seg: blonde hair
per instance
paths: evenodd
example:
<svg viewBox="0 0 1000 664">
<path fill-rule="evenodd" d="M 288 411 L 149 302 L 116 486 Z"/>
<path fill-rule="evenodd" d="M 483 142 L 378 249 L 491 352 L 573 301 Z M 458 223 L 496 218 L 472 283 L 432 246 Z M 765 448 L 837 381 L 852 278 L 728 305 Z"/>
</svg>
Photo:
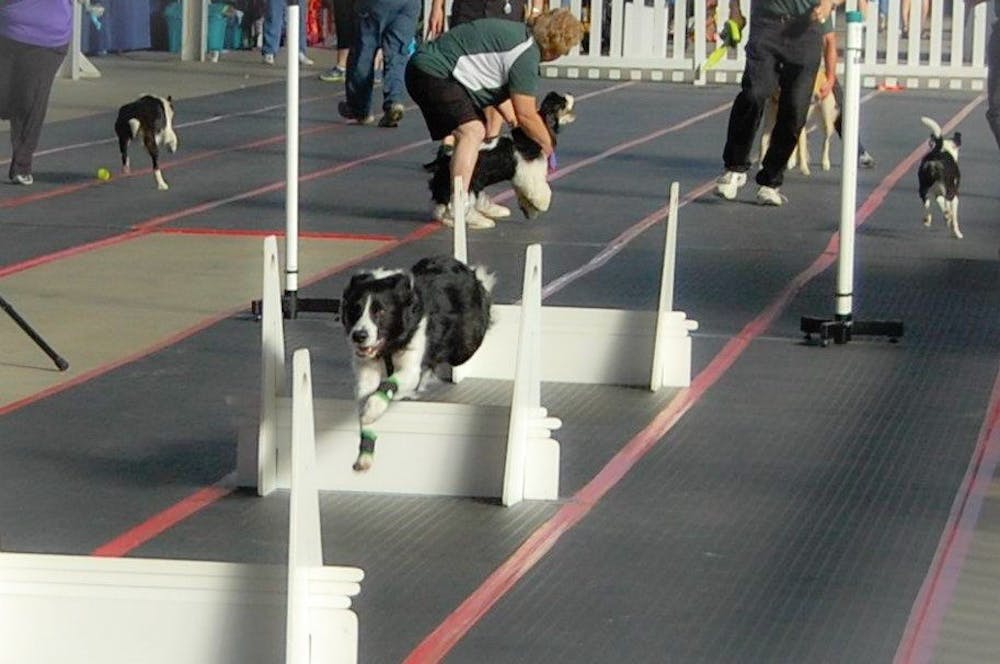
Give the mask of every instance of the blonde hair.
<svg viewBox="0 0 1000 664">
<path fill-rule="evenodd" d="M 584 28 L 582 24 L 572 13 L 569 9 L 561 8 L 544 13 L 537 18 L 532 27 L 532 33 L 541 50 L 557 57 L 568 54 L 570 50 L 581 42 L 584 32 Z"/>
</svg>

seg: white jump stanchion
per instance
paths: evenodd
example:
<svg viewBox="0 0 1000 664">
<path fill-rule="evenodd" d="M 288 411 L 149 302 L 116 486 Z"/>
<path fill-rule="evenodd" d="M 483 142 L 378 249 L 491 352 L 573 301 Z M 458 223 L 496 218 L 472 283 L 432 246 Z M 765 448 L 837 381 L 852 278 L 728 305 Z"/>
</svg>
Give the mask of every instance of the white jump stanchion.
<svg viewBox="0 0 1000 664">
<path fill-rule="evenodd" d="M 79 3 L 72 2 L 73 19 L 72 35 L 68 54 L 60 68 L 59 74 L 60 78 L 69 78 L 74 81 L 83 78 L 99 78 L 102 74 L 82 52 L 82 29 L 83 9 Z"/>
<path fill-rule="evenodd" d="M 842 111 L 843 133 L 843 152 L 839 231 L 839 247 L 835 293 L 835 312 L 832 320 L 813 317 L 802 317 L 800 327 L 808 339 L 817 334 L 821 345 L 826 347 L 831 339 L 838 344 L 843 344 L 860 335 L 884 336 L 894 341 L 903 335 L 903 324 L 899 321 L 854 321 L 853 309 L 855 253 L 858 143 L 859 132 L 861 61 L 863 42 L 864 19 L 860 12 L 852 10 L 846 13 L 847 37 L 845 52 L 844 104 Z M 856 7 L 856 0 L 852 0 L 851 4 Z"/>
<path fill-rule="evenodd" d="M 691 332 L 698 328 L 698 321 L 687 319 L 685 312 L 673 310 L 674 267 L 676 260 L 676 240 L 678 187 L 675 183 L 671 189 L 671 200 L 660 280 L 660 292 L 657 311 L 637 311 L 580 307 L 542 306 L 540 316 L 541 341 L 545 351 L 539 357 L 541 381 L 638 386 L 647 387 L 654 391 L 662 387 L 685 387 L 690 384 L 691 366 Z M 522 310 L 522 305 L 493 305 L 492 312 L 493 323 L 481 347 L 470 360 L 453 371 L 452 380 L 456 382 L 464 378 L 514 380 L 514 366 L 510 361 L 510 349 L 516 345 Z M 586 356 L 587 362 L 578 361 Z"/>
<path fill-rule="evenodd" d="M 299 351 L 294 358 L 294 386 L 299 398 L 295 409 L 289 517 L 289 553 L 287 566 L 157 559 L 110 558 L 87 556 L 0 553 L 0 662 L 16 664 L 50 664 L 54 662 L 100 662 L 104 664 L 258 664 L 322 662 L 356 664 L 358 653 L 358 618 L 350 607 L 365 574 L 358 567 L 323 566 L 313 429 L 308 351 Z"/>
<path fill-rule="evenodd" d="M 371 426 L 378 436 L 373 467 L 362 474 L 351 469 L 358 449 L 359 432 L 357 405 L 353 399 L 313 399 L 319 489 L 357 492 L 463 496 L 499 498 L 509 505 L 522 499 L 557 499 L 559 478 L 559 446 L 550 433 L 562 424 L 540 406 L 538 330 L 520 332 L 516 338 L 534 340 L 522 354 L 513 344 L 506 349 L 518 358 L 511 406 L 488 406 L 428 401 L 394 401 L 387 412 Z M 291 483 L 290 450 L 293 446 L 292 413 L 297 396 L 284 397 L 278 392 L 282 383 L 270 380 L 270 371 L 279 367 L 285 351 L 275 331 L 282 323 L 280 310 L 265 303 L 263 310 L 262 353 L 273 357 L 263 357 L 261 419 L 255 428 L 241 430 L 238 445 L 238 484 L 255 487 L 261 496 Z M 540 246 L 527 253 L 525 273 L 534 275 L 531 288 L 540 289 Z M 523 318 L 523 325 L 538 327 L 537 307 Z M 273 282 L 280 277 L 265 258 L 265 271 Z M 540 295 L 523 294 L 527 302 L 540 301 Z M 512 455 L 516 458 L 513 471 L 506 467 Z M 273 297 L 276 286 L 264 290 Z"/>
<path fill-rule="evenodd" d="M 293 303 L 298 290 L 298 187 L 299 165 L 299 35 L 300 8 L 297 0 L 288 0 L 286 24 L 287 77 L 286 92 L 286 142 L 286 241 L 285 264 L 285 291 Z"/>
<path fill-rule="evenodd" d="M 293 398 L 288 570 L 288 607 L 286 619 L 286 664 L 309 664 L 315 662 L 354 664 L 358 657 L 358 616 L 350 611 L 350 598 L 329 591 L 343 585 L 345 580 L 356 585 L 363 579 L 363 571 L 356 568 L 332 568 L 323 566 L 322 546 L 316 470 L 315 431 L 309 350 L 299 349 L 293 355 Z M 352 586 L 355 595 L 361 588 Z"/>
<path fill-rule="evenodd" d="M 452 201 L 454 229 L 453 236 L 453 249 L 454 257 L 463 263 L 467 264 L 467 229 L 465 217 L 466 191 L 461 176 L 453 178 Z"/>
</svg>

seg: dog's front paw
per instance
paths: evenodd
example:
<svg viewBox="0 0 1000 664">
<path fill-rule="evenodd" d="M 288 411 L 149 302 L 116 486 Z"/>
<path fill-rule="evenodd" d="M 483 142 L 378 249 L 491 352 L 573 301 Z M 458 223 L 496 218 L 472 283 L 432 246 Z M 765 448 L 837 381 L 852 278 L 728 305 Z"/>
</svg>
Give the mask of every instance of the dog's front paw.
<svg viewBox="0 0 1000 664">
<path fill-rule="evenodd" d="M 373 464 L 373 453 L 365 452 L 360 452 L 353 466 L 353 470 L 360 472 L 364 472 L 370 469 Z"/>
<path fill-rule="evenodd" d="M 388 408 L 389 402 L 384 395 L 377 392 L 368 396 L 365 400 L 360 409 L 360 420 L 362 425 L 371 424 L 384 414 Z"/>
</svg>

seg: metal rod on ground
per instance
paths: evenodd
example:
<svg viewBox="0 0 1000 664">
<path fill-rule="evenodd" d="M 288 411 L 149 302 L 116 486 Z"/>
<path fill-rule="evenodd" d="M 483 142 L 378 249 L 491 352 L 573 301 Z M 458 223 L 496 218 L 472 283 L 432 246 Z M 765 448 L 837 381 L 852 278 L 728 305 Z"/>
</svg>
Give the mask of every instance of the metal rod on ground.
<svg viewBox="0 0 1000 664">
<path fill-rule="evenodd" d="M 69 366 L 68 362 L 57 353 L 17 312 L 3 297 L 0 297 L 0 306 L 18 325 L 49 357 L 60 371 L 65 371 Z"/>
<path fill-rule="evenodd" d="M 852 9 L 846 13 L 847 31 L 847 42 L 845 50 L 844 106 L 842 110 L 843 132 L 843 153 L 841 191 L 841 208 L 839 232 L 839 246 L 835 295 L 835 314 L 832 320 L 813 317 L 801 317 L 801 329 L 809 340 L 816 333 L 821 345 L 826 346 L 832 338 L 837 345 L 847 343 L 853 336 L 864 335 L 883 336 L 895 341 L 903 335 L 903 324 L 899 321 L 855 321 L 853 314 L 853 298 L 855 245 L 858 142 L 861 73 L 860 66 L 864 23 L 861 12 Z M 856 6 L 856 1 L 849 4 Z"/>
</svg>

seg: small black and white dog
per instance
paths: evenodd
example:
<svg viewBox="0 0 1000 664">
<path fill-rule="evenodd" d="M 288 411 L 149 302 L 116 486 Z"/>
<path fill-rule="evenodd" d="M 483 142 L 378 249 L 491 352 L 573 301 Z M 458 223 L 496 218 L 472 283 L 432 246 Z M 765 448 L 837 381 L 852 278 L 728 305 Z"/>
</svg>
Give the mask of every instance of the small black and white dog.
<svg viewBox="0 0 1000 664">
<path fill-rule="evenodd" d="M 496 277 L 481 266 L 469 267 L 450 256 L 423 258 L 408 271 L 379 269 L 354 275 L 344 291 L 341 303 L 341 316 L 348 342 L 353 352 L 353 364 L 362 433 L 359 454 L 353 468 L 358 471 L 368 470 L 373 462 L 375 434 L 365 428 L 386 412 L 390 401 L 411 396 L 418 390 L 427 374 L 438 369 L 462 365 L 479 348 L 490 325 L 491 293 Z"/>
<path fill-rule="evenodd" d="M 959 150 L 961 143 L 961 132 L 956 132 L 950 137 L 944 137 L 938 123 L 927 116 L 920 119 L 932 132 L 929 141 L 930 150 L 922 157 L 918 170 L 919 193 L 924 209 L 924 225 L 928 227 L 932 224 L 931 199 L 936 201 L 944 216 L 947 227 L 951 229 L 953 235 L 960 240 L 963 236 L 959 227 L 958 213 L 960 174 L 958 163 Z"/>
<path fill-rule="evenodd" d="M 504 181 L 511 181 L 521 209 L 525 216 L 531 219 L 548 210 L 551 202 L 551 189 L 547 181 L 548 163 L 539 146 L 520 129 L 515 127 L 509 137 L 500 137 L 493 148 L 480 151 L 469 189 L 471 195 L 477 199 L 485 187 Z M 573 96 L 549 92 L 542 102 L 538 111 L 549 130 L 553 145 L 561 127 L 575 121 Z M 452 185 L 450 173 L 450 156 L 443 154 L 426 167 L 433 173 L 430 183 L 435 219 L 444 220 L 452 193 Z"/>
<path fill-rule="evenodd" d="M 166 145 L 172 153 L 176 151 L 178 140 L 173 128 L 174 109 L 171 96 L 162 97 L 146 94 L 134 101 L 121 106 L 115 124 L 115 132 L 118 138 L 122 164 L 122 174 L 130 173 L 130 162 L 128 154 L 128 146 L 131 140 L 141 136 L 144 145 L 152 160 L 153 172 L 158 189 L 165 190 L 169 188 L 162 175 L 158 161 L 159 145 Z"/>
</svg>

